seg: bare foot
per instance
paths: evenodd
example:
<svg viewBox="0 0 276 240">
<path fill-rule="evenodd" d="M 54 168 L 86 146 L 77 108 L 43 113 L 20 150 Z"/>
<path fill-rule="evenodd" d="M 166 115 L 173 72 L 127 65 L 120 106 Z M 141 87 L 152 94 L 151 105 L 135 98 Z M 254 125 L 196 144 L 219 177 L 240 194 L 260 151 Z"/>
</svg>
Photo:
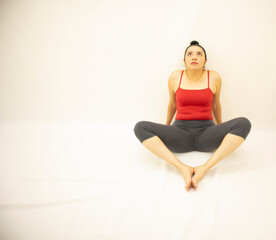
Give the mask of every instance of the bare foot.
<svg viewBox="0 0 276 240">
<path fill-rule="evenodd" d="M 181 172 L 184 177 L 185 183 L 186 181 L 186 185 L 185 187 L 187 191 L 189 191 L 191 187 L 192 176 L 194 171 L 194 168 L 190 166 L 184 165 L 183 166 L 180 171 L 181 171 Z"/>
<path fill-rule="evenodd" d="M 194 188 L 196 190 L 198 186 L 199 181 L 202 179 L 207 172 L 206 168 L 205 167 L 201 165 L 201 166 L 194 167 L 194 174 L 191 180 L 192 184 L 192 185 Z"/>
</svg>

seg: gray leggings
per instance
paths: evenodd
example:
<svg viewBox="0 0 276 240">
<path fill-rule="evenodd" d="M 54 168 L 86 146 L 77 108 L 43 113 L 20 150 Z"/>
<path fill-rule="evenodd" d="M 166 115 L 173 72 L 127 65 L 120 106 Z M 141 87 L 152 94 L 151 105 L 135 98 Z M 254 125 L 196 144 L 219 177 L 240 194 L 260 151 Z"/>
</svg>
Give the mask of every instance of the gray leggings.
<svg viewBox="0 0 276 240">
<path fill-rule="evenodd" d="M 149 138 L 154 136 L 158 136 L 167 147 L 169 149 L 173 152 L 178 153 L 182 153 L 192 151 L 208 152 L 212 152 L 216 150 L 220 145 L 225 136 L 229 133 L 239 136 L 245 139 L 249 133 L 251 129 L 251 123 L 247 118 L 243 117 L 239 117 L 222 123 L 217 125 L 211 120 L 175 120 L 172 125 L 163 124 L 147 121 L 141 121 L 137 122 L 134 128 L 134 133 L 141 143 L 145 140 Z"/>
</svg>

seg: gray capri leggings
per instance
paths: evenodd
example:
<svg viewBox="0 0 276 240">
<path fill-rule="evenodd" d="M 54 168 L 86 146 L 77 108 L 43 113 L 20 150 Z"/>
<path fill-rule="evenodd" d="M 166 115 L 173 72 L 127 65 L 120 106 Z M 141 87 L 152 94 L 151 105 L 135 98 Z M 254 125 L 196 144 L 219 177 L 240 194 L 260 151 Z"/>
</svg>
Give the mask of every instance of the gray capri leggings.
<svg viewBox="0 0 276 240">
<path fill-rule="evenodd" d="M 141 121 L 137 122 L 134 128 L 134 133 L 141 143 L 145 140 L 149 138 L 154 136 L 158 136 L 167 147 L 170 151 L 177 153 L 182 153 L 192 151 L 208 152 L 212 152 L 216 150 L 220 145 L 225 136 L 229 133 L 239 136 L 245 139 L 249 133 L 251 129 L 251 123 L 247 118 L 243 117 L 238 117 L 220 124 L 216 125 L 213 120 L 175 120 L 172 125 L 163 124 L 147 121 Z"/>
</svg>

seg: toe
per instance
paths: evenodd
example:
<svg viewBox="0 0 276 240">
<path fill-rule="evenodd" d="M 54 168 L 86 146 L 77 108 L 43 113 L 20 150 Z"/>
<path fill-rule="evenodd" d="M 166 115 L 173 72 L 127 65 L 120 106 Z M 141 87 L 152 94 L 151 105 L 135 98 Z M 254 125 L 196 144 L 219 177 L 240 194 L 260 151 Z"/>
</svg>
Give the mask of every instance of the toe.
<svg viewBox="0 0 276 240">
<path fill-rule="evenodd" d="M 196 191 L 197 187 L 197 184 L 195 180 L 193 178 L 192 180 L 192 185 L 195 189 Z"/>
<path fill-rule="evenodd" d="M 186 189 L 189 190 L 190 190 L 191 186 L 191 180 L 189 180 L 186 185 Z"/>
<path fill-rule="evenodd" d="M 190 178 L 187 183 L 187 186 L 190 188 L 192 184 L 192 179 Z"/>
</svg>

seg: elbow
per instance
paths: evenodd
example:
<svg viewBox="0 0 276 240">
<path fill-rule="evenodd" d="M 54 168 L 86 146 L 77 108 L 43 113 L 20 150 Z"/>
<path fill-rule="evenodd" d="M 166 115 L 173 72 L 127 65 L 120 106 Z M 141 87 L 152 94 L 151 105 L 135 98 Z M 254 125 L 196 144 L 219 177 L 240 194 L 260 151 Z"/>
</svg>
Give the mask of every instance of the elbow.
<svg viewBox="0 0 276 240">
<path fill-rule="evenodd" d="M 221 108 L 221 104 L 219 103 L 215 103 L 217 104 L 213 104 L 212 107 L 214 109 L 220 109 Z"/>
<path fill-rule="evenodd" d="M 220 115 L 221 113 L 221 108 L 220 104 L 216 105 L 213 105 L 212 110 L 212 112 L 216 115 Z"/>
<path fill-rule="evenodd" d="M 176 103 L 175 102 L 171 102 L 170 100 L 168 108 L 169 107 L 175 109 L 176 109 Z"/>
</svg>

